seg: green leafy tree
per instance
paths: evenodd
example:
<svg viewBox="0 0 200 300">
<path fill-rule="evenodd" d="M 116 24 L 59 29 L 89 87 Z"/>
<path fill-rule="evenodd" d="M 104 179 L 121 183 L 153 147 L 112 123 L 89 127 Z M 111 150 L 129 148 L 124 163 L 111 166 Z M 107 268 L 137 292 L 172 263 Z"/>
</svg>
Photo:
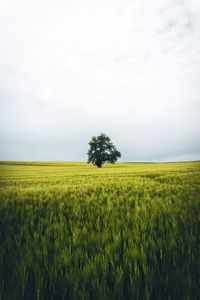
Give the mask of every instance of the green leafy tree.
<svg viewBox="0 0 200 300">
<path fill-rule="evenodd" d="M 100 135 L 95 137 L 94 135 L 89 143 L 88 159 L 88 163 L 91 163 L 99 168 L 101 168 L 104 163 L 107 162 L 114 163 L 118 160 L 117 159 L 121 157 L 121 154 L 116 148 L 111 141 L 110 138 L 103 133 L 100 133 Z"/>
</svg>

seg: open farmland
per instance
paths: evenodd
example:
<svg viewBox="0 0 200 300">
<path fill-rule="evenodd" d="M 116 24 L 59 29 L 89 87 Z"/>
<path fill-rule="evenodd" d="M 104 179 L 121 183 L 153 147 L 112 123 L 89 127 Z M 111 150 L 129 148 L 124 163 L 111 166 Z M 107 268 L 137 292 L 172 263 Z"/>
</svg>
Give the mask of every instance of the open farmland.
<svg viewBox="0 0 200 300">
<path fill-rule="evenodd" d="M 200 299 L 199 276 L 200 264 L 199 255 L 200 201 L 200 162 L 153 164 L 135 164 L 121 163 L 114 165 L 106 165 L 101 169 L 82 163 L 54 163 L 0 162 L 0 299 L 140 299 Z"/>
</svg>

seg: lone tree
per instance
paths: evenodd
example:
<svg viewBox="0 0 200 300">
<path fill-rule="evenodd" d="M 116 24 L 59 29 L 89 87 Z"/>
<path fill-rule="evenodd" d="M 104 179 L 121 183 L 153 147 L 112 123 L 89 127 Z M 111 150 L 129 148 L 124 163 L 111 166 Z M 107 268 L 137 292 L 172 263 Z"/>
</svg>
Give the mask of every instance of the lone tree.
<svg viewBox="0 0 200 300">
<path fill-rule="evenodd" d="M 121 157 L 121 154 L 112 143 L 109 137 L 104 134 L 105 133 L 100 133 L 100 135 L 96 137 L 94 135 L 89 143 L 88 159 L 88 163 L 91 163 L 99 168 L 101 168 L 104 163 L 107 162 L 114 163 L 118 160 L 117 159 Z"/>
</svg>

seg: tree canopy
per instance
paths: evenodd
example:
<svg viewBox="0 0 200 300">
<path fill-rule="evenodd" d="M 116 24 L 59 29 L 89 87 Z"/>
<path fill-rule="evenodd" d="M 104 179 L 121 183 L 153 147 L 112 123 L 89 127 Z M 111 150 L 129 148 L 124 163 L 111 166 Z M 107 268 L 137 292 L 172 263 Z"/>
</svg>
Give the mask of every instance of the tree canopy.
<svg viewBox="0 0 200 300">
<path fill-rule="evenodd" d="M 103 167 L 101 166 L 106 162 L 115 163 L 120 156 L 121 158 L 121 154 L 116 148 L 113 144 L 110 139 L 106 134 L 102 133 L 101 132 L 99 136 L 93 136 L 90 142 L 89 141 L 88 159 L 88 163 L 91 163 L 99 168 Z"/>
</svg>

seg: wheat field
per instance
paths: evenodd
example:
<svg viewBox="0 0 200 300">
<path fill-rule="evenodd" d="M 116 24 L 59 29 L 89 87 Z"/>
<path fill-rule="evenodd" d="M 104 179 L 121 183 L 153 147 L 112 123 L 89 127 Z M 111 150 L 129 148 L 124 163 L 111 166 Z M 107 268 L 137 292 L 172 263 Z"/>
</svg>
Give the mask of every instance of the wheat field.
<svg viewBox="0 0 200 300">
<path fill-rule="evenodd" d="M 200 203 L 200 162 L 172 163 L 118 163 L 114 165 L 105 165 L 102 169 L 83 163 L 73 162 L 69 163 L 53 162 L 0 162 L 0 299 L 100 299 L 188 299 L 199 299 L 200 292 L 199 283 L 200 262 L 199 257 Z"/>
</svg>

